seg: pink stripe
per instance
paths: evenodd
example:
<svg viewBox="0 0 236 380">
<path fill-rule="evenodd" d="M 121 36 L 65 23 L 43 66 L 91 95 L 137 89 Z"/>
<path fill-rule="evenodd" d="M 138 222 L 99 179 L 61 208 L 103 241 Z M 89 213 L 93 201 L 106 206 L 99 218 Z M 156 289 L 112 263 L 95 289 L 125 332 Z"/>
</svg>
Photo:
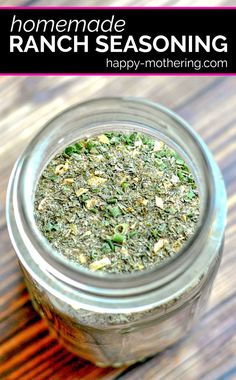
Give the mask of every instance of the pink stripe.
<svg viewBox="0 0 236 380">
<path fill-rule="evenodd" d="M 136 76 L 236 76 L 236 73 L 183 73 L 106 73 L 108 74 L 100 73 L 17 73 L 13 72 L 15 73 L 0 73 L 1 76 L 83 76 L 114 76 L 118 77 L 123 76 L 131 76 L 129 77 Z"/>
<path fill-rule="evenodd" d="M 90 6 L 92 7 L 84 6 L 79 7 L 73 6 L 62 6 L 58 7 L 50 6 L 41 6 L 43 7 L 38 6 L 34 7 L 35 6 L 0 6 L 0 10 L 36 10 L 45 10 L 49 9 L 56 10 L 172 10 L 170 9 L 177 10 L 213 10 L 211 9 L 220 10 L 231 10 L 236 9 L 236 6 L 212 6 L 198 7 L 194 6 L 180 7 L 173 6 L 147 7 L 138 7 L 134 6 L 124 7 L 120 6 L 116 7 L 112 6 Z"/>
</svg>

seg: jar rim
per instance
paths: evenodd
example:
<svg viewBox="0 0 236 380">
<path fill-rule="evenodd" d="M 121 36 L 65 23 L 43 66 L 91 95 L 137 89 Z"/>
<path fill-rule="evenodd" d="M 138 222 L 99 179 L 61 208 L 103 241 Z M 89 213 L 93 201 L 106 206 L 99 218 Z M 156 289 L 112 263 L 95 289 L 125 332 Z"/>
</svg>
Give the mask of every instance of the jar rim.
<svg viewBox="0 0 236 380">
<path fill-rule="evenodd" d="M 17 162 L 9 184 L 8 209 L 12 206 L 9 204 L 13 201 L 14 216 L 17 227 L 32 258 L 37 261 L 38 265 L 55 277 L 68 285 L 87 293 L 98 294 L 105 296 L 120 296 L 122 291 L 122 297 L 148 292 L 153 289 L 159 288 L 170 282 L 184 271 L 193 262 L 208 236 L 214 217 L 216 206 L 214 192 L 223 191 L 216 186 L 215 179 L 219 170 L 210 152 L 200 137 L 182 118 L 167 108 L 155 103 L 141 98 L 125 97 L 93 99 L 76 105 L 67 109 L 49 121 L 46 125 L 34 138 L 27 147 L 23 154 Z M 112 274 L 100 272 L 92 272 L 72 265 L 69 261 L 62 258 L 46 241 L 41 235 L 33 222 L 32 207 L 29 207 L 29 200 L 27 195 L 28 177 L 33 170 L 34 162 L 41 159 L 35 156 L 34 152 L 41 140 L 55 125 L 59 120 L 74 112 L 82 111 L 88 114 L 97 110 L 105 112 L 111 106 L 116 104 L 120 110 L 125 105 L 137 111 L 144 108 L 147 113 L 155 112 L 163 113 L 166 117 L 175 122 L 183 128 L 191 141 L 195 144 L 205 168 L 202 173 L 207 185 L 208 184 L 203 207 L 201 223 L 196 229 L 192 237 L 188 240 L 179 253 L 165 263 L 142 271 L 125 274 Z M 11 238 L 18 255 L 22 255 L 16 247 L 15 238 L 11 232 Z M 12 219 L 8 216 L 8 227 L 10 231 Z"/>
</svg>

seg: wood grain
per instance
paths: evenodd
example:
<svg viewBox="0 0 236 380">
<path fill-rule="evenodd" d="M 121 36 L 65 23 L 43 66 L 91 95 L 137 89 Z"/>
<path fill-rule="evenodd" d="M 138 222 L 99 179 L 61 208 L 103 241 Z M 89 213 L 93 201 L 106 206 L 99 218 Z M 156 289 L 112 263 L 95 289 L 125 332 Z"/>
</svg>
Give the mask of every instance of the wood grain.
<svg viewBox="0 0 236 380">
<path fill-rule="evenodd" d="M 235 256 L 236 236 L 236 161 L 236 78 L 232 77 L 219 78 L 215 77 L 120 77 L 12 77 L 8 78 L 0 77 L 0 227 L 0 379 L 13 380 L 72 380 L 115 379 L 134 380 L 139 379 L 176 380 L 221 380 L 236 379 L 236 260 Z M 226 183 L 228 195 L 228 221 L 223 259 L 213 290 L 207 311 L 204 317 L 187 337 L 166 351 L 142 363 L 129 368 L 111 369 L 101 369 L 69 353 L 50 336 L 44 323 L 32 307 L 7 233 L 5 217 L 5 200 L 7 184 L 13 164 L 28 142 L 45 123 L 56 114 L 71 105 L 91 98 L 111 95 L 122 96 L 141 96 L 163 104 L 182 115 L 204 139 L 213 153 L 222 171 Z M 159 5 L 210 5 L 213 2 L 193 1 L 159 1 Z M 24 1 L 0 1 L 0 5 L 48 5 L 48 1 Z M 127 1 L 119 2 L 119 5 L 153 5 L 153 1 Z M 56 5 L 88 5 L 88 2 L 71 2 L 58 0 Z M 214 5 L 234 5 L 229 1 L 214 1 Z M 90 1 L 89 5 L 100 5 L 101 1 Z M 116 0 L 107 2 L 111 5 L 118 5 Z"/>
</svg>

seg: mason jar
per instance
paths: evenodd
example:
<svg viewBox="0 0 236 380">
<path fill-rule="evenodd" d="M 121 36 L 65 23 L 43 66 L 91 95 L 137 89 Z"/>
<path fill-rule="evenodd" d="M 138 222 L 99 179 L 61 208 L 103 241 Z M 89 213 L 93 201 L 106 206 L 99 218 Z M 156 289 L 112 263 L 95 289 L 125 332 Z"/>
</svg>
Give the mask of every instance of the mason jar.
<svg viewBox="0 0 236 380">
<path fill-rule="evenodd" d="M 76 354 L 101 366 L 117 366 L 130 364 L 162 351 L 185 335 L 204 312 L 221 259 L 226 215 L 226 193 L 221 173 L 206 145 L 191 127 L 176 114 L 162 106 L 146 100 L 129 98 L 105 98 L 92 100 L 75 106 L 58 115 L 39 132 L 27 147 L 17 162 L 10 179 L 7 200 L 7 222 L 11 240 L 19 260 L 34 307 L 46 321 L 50 329 L 63 345 Z M 163 141 L 180 154 L 187 163 L 195 178 L 200 194 L 200 218 L 194 234 L 179 252 L 167 262 L 139 272 L 123 274 L 112 274 L 101 272 L 91 272 L 67 260 L 51 246 L 38 230 L 34 216 L 34 194 L 41 173 L 53 157 L 72 142 L 110 131 L 132 132 L 137 131 Z"/>
</svg>

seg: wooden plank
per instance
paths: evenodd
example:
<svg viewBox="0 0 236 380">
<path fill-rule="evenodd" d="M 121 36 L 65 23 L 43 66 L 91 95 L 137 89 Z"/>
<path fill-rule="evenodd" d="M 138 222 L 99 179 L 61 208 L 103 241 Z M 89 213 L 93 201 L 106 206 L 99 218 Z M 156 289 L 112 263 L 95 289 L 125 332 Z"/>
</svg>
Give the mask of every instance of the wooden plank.
<svg viewBox="0 0 236 380">
<path fill-rule="evenodd" d="M 0 378 L 10 380 L 44 380 L 97 379 L 112 380 L 120 375 L 120 379 L 171 380 L 181 379 L 194 380 L 235 379 L 236 375 L 235 359 L 236 355 L 236 293 L 236 260 L 235 256 L 236 234 L 236 194 L 235 167 L 236 131 L 236 78 L 194 77 L 141 77 L 137 78 L 127 77 L 85 77 L 81 78 L 63 77 L 37 77 L 5 78 L 1 77 L 0 82 L 0 94 L 1 98 L 0 113 L 0 271 Z M 73 355 L 66 350 L 49 334 L 45 324 L 33 309 L 7 234 L 5 216 L 5 200 L 8 178 L 14 162 L 30 140 L 43 124 L 60 111 L 75 103 L 99 96 L 142 96 L 170 107 L 184 117 L 200 134 L 209 146 L 221 168 L 226 182 L 228 195 L 228 222 L 224 254 L 205 316 L 185 339 L 155 357 L 127 369 L 101 369 Z M 110 5 L 153 5 L 153 0 L 119 1 L 108 1 Z M 203 1 L 180 1 L 159 2 L 170 5 L 202 5 Z M 215 1 L 213 5 L 234 5 L 229 1 Z M 46 0 L 38 0 L 33 5 L 49 5 Z M 66 5 L 66 1 L 58 0 L 56 5 Z M 20 5 L 25 1 L 18 0 L 10 3 Z M 101 4 L 100 1 L 90 1 L 90 5 Z M 0 0 L 0 5 L 7 5 L 8 1 Z"/>
</svg>

